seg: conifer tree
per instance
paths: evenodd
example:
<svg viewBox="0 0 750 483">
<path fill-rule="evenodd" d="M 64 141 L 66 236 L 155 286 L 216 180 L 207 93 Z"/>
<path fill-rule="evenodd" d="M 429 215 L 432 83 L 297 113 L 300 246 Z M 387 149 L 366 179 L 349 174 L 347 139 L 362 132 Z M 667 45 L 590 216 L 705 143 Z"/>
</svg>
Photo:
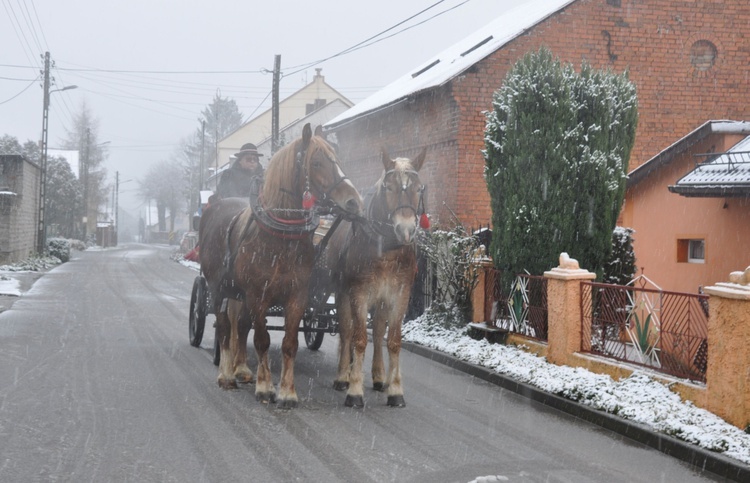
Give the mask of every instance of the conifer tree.
<svg viewBox="0 0 750 483">
<path fill-rule="evenodd" d="M 507 75 L 502 86 L 493 97 L 493 110 L 487 113 L 485 140 L 486 179 L 493 212 L 493 240 L 490 250 L 496 265 L 510 275 L 525 271 L 537 275 L 555 265 L 560 252 L 566 251 L 579 260 L 582 266 L 600 274 L 611 249 L 611 236 L 623 201 L 629 157 L 634 141 L 637 118 L 637 101 L 635 87 L 625 75 L 596 70 L 584 63 L 579 75 L 571 64 L 563 64 L 545 47 L 520 59 Z"/>
</svg>

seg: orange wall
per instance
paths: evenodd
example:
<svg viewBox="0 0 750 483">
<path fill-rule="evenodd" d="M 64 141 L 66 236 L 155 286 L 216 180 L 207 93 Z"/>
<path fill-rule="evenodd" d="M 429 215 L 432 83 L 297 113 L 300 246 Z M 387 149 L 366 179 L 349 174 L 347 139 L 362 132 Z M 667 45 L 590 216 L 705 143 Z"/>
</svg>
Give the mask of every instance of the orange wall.
<svg viewBox="0 0 750 483">
<path fill-rule="evenodd" d="M 667 186 L 672 184 L 693 169 L 698 158 L 693 157 L 693 153 L 724 152 L 743 137 L 712 135 L 673 160 L 666 166 L 656 171 L 627 191 L 623 217 L 623 224 L 636 230 L 634 237 L 634 248 L 639 271 L 665 290 L 696 293 L 699 286 L 705 286 L 728 280 L 729 271 L 744 270 L 750 264 L 750 198 L 690 198 L 669 192 Z M 677 263 L 677 240 L 682 238 L 701 238 L 705 240 L 705 264 Z"/>
</svg>

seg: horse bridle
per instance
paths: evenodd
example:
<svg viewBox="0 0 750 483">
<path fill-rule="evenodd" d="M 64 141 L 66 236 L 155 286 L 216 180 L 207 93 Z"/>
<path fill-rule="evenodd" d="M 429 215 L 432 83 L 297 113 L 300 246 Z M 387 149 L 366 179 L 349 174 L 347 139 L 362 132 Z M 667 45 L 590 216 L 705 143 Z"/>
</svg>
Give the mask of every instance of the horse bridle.
<svg viewBox="0 0 750 483">
<path fill-rule="evenodd" d="M 398 210 L 409 209 L 414 213 L 414 217 L 418 220 L 419 215 L 418 210 L 424 210 L 423 198 L 425 187 L 423 184 L 419 187 L 419 197 L 416 208 L 409 204 L 402 204 L 402 196 L 409 186 L 400 183 L 399 189 L 397 206 L 388 214 L 388 218 L 390 221 Z M 396 173 L 396 170 L 391 169 L 384 174 L 381 186 L 382 189 L 386 189 L 386 178 L 390 175 Z M 419 178 L 418 172 L 414 170 L 403 170 L 402 173 L 416 176 L 418 180 Z"/>
<path fill-rule="evenodd" d="M 307 155 L 307 148 L 297 151 L 295 158 L 295 186 L 299 185 L 300 172 L 304 172 L 305 181 L 303 194 L 301 195 L 291 190 L 283 188 L 280 189 L 282 192 L 294 197 L 301 198 L 303 202 L 306 196 L 311 195 L 309 173 L 305 159 Z M 318 204 L 323 207 L 331 208 L 335 208 L 335 203 L 330 201 L 330 194 L 343 182 L 349 179 L 347 176 L 339 176 L 339 165 L 335 160 L 324 154 L 325 159 L 332 164 L 333 176 L 335 181 L 329 189 L 321 193 L 321 200 L 313 199 Z"/>
<path fill-rule="evenodd" d="M 392 230 L 394 225 L 390 222 L 397 211 L 401 210 L 412 210 L 415 220 L 418 223 L 420 215 L 420 209 L 424 214 L 424 198 L 425 186 L 423 183 L 419 188 L 419 198 L 417 203 L 417 207 L 402 202 L 402 197 L 407 187 L 400 183 L 399 189 L 397 206 L 387 214 L 388 221 L 382 221 L 374 220 L 372 215 L 374 204 L 374 196 L 367 205 L 365 217 L 362 224 L 365 228 L 365 232 L 372 237 L 381 237 L 384 239 L 396 238 Z M 389 170 L 384 174 L 380 189 L 386 189 L 386 178 L 390 175 L 396 173 L 396 170 Z M 413 175 L 418 177 L 418 173 L 414 170 L 405 170 L 400 171 L 408 175 Z M 386 204 L 386 210 L 388 209 Z"/>
</svg>

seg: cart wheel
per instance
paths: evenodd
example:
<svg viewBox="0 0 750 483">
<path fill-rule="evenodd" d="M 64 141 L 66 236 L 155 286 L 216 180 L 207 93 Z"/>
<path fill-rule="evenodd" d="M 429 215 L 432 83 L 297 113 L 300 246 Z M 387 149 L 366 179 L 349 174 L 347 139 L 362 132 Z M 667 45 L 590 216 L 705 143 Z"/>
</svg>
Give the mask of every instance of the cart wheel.
<svg viewBox="0 0 750 483">
<path fill-rule="evenodd" d="M 309 318 L 305 317 L 303 320 L 303 326 L 305 342 L 308 349 L 316 351 L 321 347 L 325 333 L 321 331 L 313 331 L 308 329 L 319 327 L 318 318 L 316 317 Z"/>
<path fill-rule="evenodd" d="M 221 356 L 220 349 L 219 340 L 215 330 L 214 338 L 213 351 L 213 363 L 215 366 L 219 366 L 220 362 L 220 354 Z"/>
<path fill-rule="evenodd" d="M 190 305 L 189 324 L 189 337 L 190 345 L 194 347 L 199 347 L 201 343 L 204 331 L 207 308 L 207 287 L 205 279 L 201 276 L 195 278 L 192 290 Z"/>
</svg>

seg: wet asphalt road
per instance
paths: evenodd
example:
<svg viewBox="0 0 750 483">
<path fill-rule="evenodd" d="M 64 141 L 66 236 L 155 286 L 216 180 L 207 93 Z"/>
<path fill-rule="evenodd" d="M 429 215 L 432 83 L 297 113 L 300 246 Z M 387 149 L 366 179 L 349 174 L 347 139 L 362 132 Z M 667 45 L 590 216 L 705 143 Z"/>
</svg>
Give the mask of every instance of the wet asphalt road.
<svg viewBox="0 0 750 483">
<path fill-rule="evenodd" d="M 222 391 L 216 384 L 217 369 L 211 364 L 213 329 L 208 326 L 201 349 L 188 345 L 188 303 L 195 272 L 169 259 L 172 249 L 164 246 L 128 245 L 103 251 L 74 252 L 74 259 L 46 273 L 8 310 L 0 314 L 0 481 L 360 481 L 468 482 L 483 476 L 498 475 L 502 481 L 598 482 L 711 481 L 719 479 L 652 449 L 407 351 L 401 354 L 407 408 L 387 408 L 385 395 L 367 389 L 365 410 L 343 407 L 344 394 L 333 390 L 337 337 L 326 335 L 321 351 L 308 351 L 301 336 L 295 379 L 301 407 L 287 412 L 255 402 L 252 384 L 233 391 Z M 272 372 L 278 381 L 280 332 L 272 332 Z M 251 348 L 251 368 L 255 370 L 254 352 Z"/>
</svg>

